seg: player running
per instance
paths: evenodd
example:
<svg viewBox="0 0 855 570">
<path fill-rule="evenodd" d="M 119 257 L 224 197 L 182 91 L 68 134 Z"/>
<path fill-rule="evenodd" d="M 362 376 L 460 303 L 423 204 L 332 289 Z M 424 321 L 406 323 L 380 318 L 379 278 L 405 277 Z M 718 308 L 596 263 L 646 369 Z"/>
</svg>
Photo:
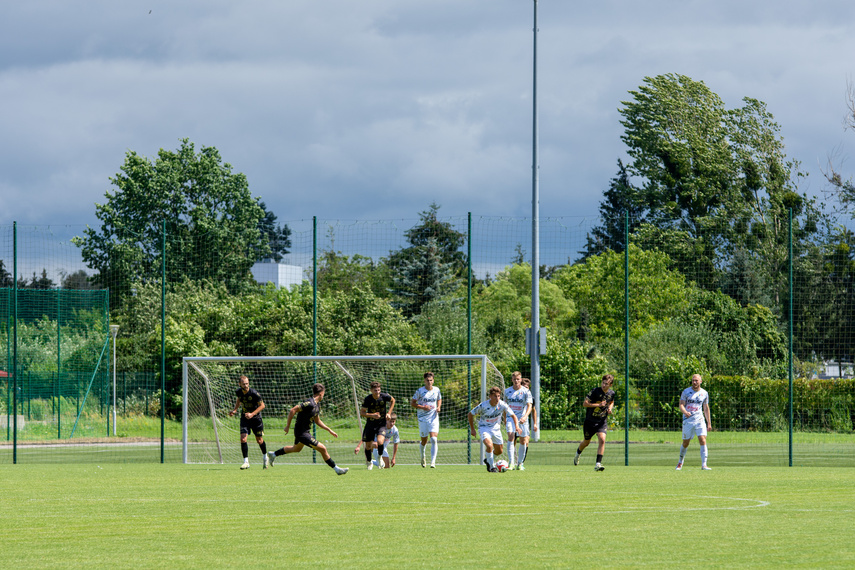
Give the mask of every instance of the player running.
<svg viewBox="0 0 855 570">
<path fill-rule="evenodd" d="M 515 445 L 518 438 L 521 444 L 518 466 L 518 470 L 525 470 L 524 463 L 530 432 L 528 419 L 533 405 L 533 398 L 529 389 L 522 385 L 522 379 L 520 371 L 514 371 L 511 376 L 512 386 L 507 388 L 504 393 L 504 399 L 517 417 L 520 431 L 514 432 L 514 422 L 507 416 L 506 421 L 506 429 L 508 436 L 508 453 L 510 470 L 517 468 L 515 464 Z"/>
<path fill-rule="evenodd" d="M 362 441 L 365 445 L 364 450 L 366 461 L 367 470 L 373 469 L 372 450 L 376 448 L 381 456 L 385 448 L 386 432 L 386 422 L 394 409 L 395 399 L 389 394 L 381 391 L 381 386 L 380 382 L 375 381 L 370 383 L 370 393 L 365 398 L 360 409 L 360 416 L 367 419 L 363 430 Z M 388 410 L 386 408 L 386 403 L 390 403 Z"/>
<path fill-rule="evenodd" d="M 700 452 L 702 464 L 702 470 L 712 470 L 707 465 L 708 452 L 706 442 L 707 431 L 712 429 L 711 424 L 709 405 L 709 397 L 707 391 L 700 387 L 703 380 L 701 374 L 694 374 L 691 379 L 691 386 L 686 388 L 681 394 L 679 406 L 683 416 L 682 438 L 683 438 L 676 470 L 681 470 L 686 452 L 692 438 L 697 435 L 700 446 Z"/>
<path fill-rule="evenodd" d="M 608 427 L 608 417 L 611 413 L 615 404 L 615 391 L 611 389 L 614 379 L 611 374 L 607 374 L 602 377 L 601 386 L 596 387 L 589 392 L 582 405 L 586 408 L 586 416 L 583 427 L 583 440 L 579 446 L 573 461 L 573 465 L 578 465 L 581 453 L 591 442 L 592 437 L 596 434 L 598 439 L 598 446 L 595 467 L 595 471 L 603 471 L 602 460 L 605 447 L 606 435 Z"/>
<path fill-rule="evenodd" d="M 427 371 L 424 375 L 424 385 L 416 391 L 411 400 L 411 406 L 417 409 L 420 437 L 420 454 L 422 467 L 426 467 L 426 446 L 429 438 L 431 443 L 431 456 L 430 467 L 435 469 L 438 444 L 439 417 L 442 401 L 440 390 L 434 386 L 434 374 Z"/>
<path fill-rule="evenodd" d="M 483 442 L 486 452 L 485 462 L 488 472 L 498 472 L 494 464 L 494 455 L 500 455 L 503 450 L 503 444 L 501 420 L 504 413 L 513 420 L 515 433 L 519 430 L 518 420 L 512 409 L 501 398 L 502 390 L 495 386 L 489 389 L 489 398 L 479 404 L 468 413 L 468 419 L 472 436 L 477 436 Z M 474 422 L 476 415 L 479 419 L 477 432 Z"/>
<path fill-rule="evenodd" d="M 332 459 L 325 446 L 312 437 L 310 429 L 312 423 L 329 432 L 335 439 L 339 435 L 331 429 L 319 418 L 320 410 L 319 404 L 325 394 L 325 388 L 323 384 L 315 383 L 312 388 L 313 396 L 290 409 L 284 430 L 285 434 L 288 434 L 292 420 L 296 414 L 295 434 L 295 441 L 294 445 L 282 448 L 273 452 L 268 452 L 269 464 L 273 465 L 276 457 L 286 454 L 300 452 L 306 446 L 318 451 L 327 464 L 339 475 L 347 473 L 349 469 L 338 467 Z"/>
<path fill-rule="evenodd" d="M 263 420 L 260 413 L 265 407 L 262 397 L 257 391 L 249 387 L 249 380 L 247 376 L 241 375 L 238 382 L 239 386 L 235 392 L 236 402 L 233 410 L 228 414 L 233 417 L 241 405 L 243 412 L 240 417 L 240 435 L 241 449 L 244 461 L 240 469 L 249 469 L 248 448 L 247 438 L 250 432 L 254 433 L 257 442 L 263 455 L 263 468 L 267 469 L 269 465 L 266 444 L 263 438 L 264 433 Z"/>
</svg>

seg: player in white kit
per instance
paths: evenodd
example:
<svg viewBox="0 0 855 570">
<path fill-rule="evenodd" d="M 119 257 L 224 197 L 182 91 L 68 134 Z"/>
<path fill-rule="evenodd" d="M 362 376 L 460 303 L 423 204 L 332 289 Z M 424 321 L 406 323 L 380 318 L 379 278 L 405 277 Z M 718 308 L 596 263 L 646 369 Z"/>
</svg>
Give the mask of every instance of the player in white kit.
<svg viewBox="0 0 855 570">
<path fill-rule="evenodd" d="M 684 390 L 681 395 L 679 406 L 683 415 L 682 444 L 676 470 L 681 470 L 687 449 L 692 438 L 697 435 L 700 446 L 700 452 L 703 470 L 711 470 L 707 465 L 708 454 L 706 440 L 707 432 L 712 429 L 711 424 L 708 393 L 700 387 L 702 380 L 701 374 L 693 374 L 691 381 L 692 385 Z"/>
<path fill-rule="evenodd" d="M 522 385 L 521 372 L 515 371 L 512 375 L 512 386 L 506 389 L 504 393 L 504 399 L 517 417 L 520 431 L 514 432 L 514 424 L 510 417 L 506 418 L 506 429 L 508 436 L 508 447 L 509 469 L 516 469 L 515 458 L 515 448 L 516 440 L 519 439 L 521 444 L 518 465 L 519 470 L 524 470 L 525 453 L 530 435 L 530 431 L 528 418 L 533 404 L 533 397 L 529 389 Z"/>
<path fill-rule="evenodd" d="M 515 433 L 519 428 L 518 419 L 508 404 L 501 400 L 502 389 L 495 386 L 489 389 L 489 399 L 482 402 L 468 413 L 468 419 L 472 436 L 478 436 L 485 446 L 486 454 L 484 461 L 487 467 L 488 472 L 496 472 L 497 470 L 494 464 L 494 455 L 500 455 L 503 451 L 502 424 L 501 420 L 504 413 L 513 420 Z M 475 417 L 479 418 L 477 432 L 474 422 Z"/>
<path fill-rule="evenodd" d="M 430 467 L 435 469 L 438 446 L 439 415 L 442 401 L 440 390 L 434 386 L 434 376 L 432 372 L 425 372 L 424 377 L 424 385 L 416 391 L 411 400 L 411 406 L 417 409 L 420 437 L 421 466 L 426 467 L 426 446 L 429 438 L 431 443 L 431 456 Z"/>
</svg>

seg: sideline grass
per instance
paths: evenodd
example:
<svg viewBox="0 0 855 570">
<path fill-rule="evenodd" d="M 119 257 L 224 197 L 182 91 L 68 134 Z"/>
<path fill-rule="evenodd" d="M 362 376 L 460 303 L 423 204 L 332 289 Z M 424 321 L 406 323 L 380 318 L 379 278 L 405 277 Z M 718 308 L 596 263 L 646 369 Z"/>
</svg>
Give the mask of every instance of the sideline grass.
<svg viewBox="0 0 855 570">
<path fill-rule="evenodd" d="M 688 466 L 678 473 L 671 467 L 610 467 L 598 474 L 589 466 L 531 466 L 524 472 L 489 474 L 483 467 L 458 466 L 429 469 L 406 466 L 385 470 L 354 469 L 340 477 L 323 465 L 277 465 L 265 472 L 257 464 L 245 472 L 234 466 L 108 464 L 102 465 L 0 465 L 0 517 L 9 529 L 0 545 L 0 559 L 5 567 L 57 567 L 108 566 L 146 568 L 185 568 L 334 566 L 359 568 L 376 566 L 454 568 L 481 566 L 552 567 L 780 566 L 855 567 L 855 488 L 851 469 L 785 468 L 718 468 L 708 472 Z"/>
</svg>

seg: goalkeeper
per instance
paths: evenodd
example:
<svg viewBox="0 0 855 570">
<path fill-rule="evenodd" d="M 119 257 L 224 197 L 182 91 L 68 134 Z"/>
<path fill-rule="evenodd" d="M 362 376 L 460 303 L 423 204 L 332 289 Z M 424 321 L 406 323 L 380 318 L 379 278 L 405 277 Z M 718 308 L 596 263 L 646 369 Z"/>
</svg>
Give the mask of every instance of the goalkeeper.
<svg viewBox="0 0 855 570">
<path fill-rule="evenodd" d="M 331 429 L 319 418 L 320 410 L 319 404 L 325 394 L 325 388 L 323 384 L 317 383 L 313 385 L 313 396 L 306 400 L 294 406 L 289 412 L 284 430 L 285 434 L 289 432 L 292 420 L 296 414 L 295 435 L 295 442 L 293 446 L 283 447 L 268 454 L 270 464 L 272 467 L 276 458 L 284 454 L 300 452 L 305 445 L 319 452 L 325 461 L 339 476 L 348 472 L 348 468 L 338 467 L 323 444 L 317 441 L 310 433 L 312 423 L 329 432 L 332 436 L 337 438 L 338 434 Z"/>
</svg>

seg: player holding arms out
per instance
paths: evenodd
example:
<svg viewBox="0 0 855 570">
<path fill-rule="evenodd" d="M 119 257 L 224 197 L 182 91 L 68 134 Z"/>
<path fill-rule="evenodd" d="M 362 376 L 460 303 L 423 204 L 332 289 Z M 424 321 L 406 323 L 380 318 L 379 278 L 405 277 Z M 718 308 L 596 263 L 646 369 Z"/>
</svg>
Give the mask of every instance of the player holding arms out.
<svg viewBox="0 0 855 570">
<path fill-rule="evenodd" d="M 692 438 L 697 435 L 700 446 L 700 452 L 703 470 L 711 470 L 707 465 L 708 452 L 706 442 L 707 431 L 712 429 L 711 424 L 709 405 L 709 397 L 707 391 L 701 388 L 702 378 L 701 374 L 694 374 L 691 379 L 691 385 L 681 393 L 679 406 L 683 416 L 682 438 L 683 438 L 676 470 L 681 470 L 686 452 Z"/>
<path fill-rule="evenodd" d="M 239 469 L 248 469 L 249 465 L 247 440 L 249 432 L 253 432 L 264 458 L 263 468 L 267 469 L 269 465 L 266 444 L 263 438 L 264 433 L 263 420 L 260 412 L 266 407 L 261 396 L 257 391 L 249 387 L 249 381 L 247 376 L 241 375 L 238 382 L 239 388 L 235 391 L 236 401 L 234 408 L 228 414 L 233 417 L 241 405 L 243 412 L 240 417 L 240 435 L 241 449 L 244 461 Z"/>
<path fill-rule="evenodd" d="M 319 418 L 320 410 L 319 404 L 325 394 L 325 388 L 323 384 L 318 383 L 313 385 L 313 396 L 290 409 L 284 430 L 286 436 L 290 429 L 292 419 L 296 416 L 296 420 L 294 433 L 295 441 L 294 445 L 281 448 L 268 454 L 270 466 L 274 463 L 276 457 L 286 454 L 300 452 L 305 445 L 319 452 L 325 461 L 339 476 L 348 472 L 348 468 L 342 468 L 337 466 L 324 445 L 312 437 L 310 429 L 312 423 L 327 431 L 334 437 L 338 437 L 337 433 L 324 424 Z"/>
<path fill-rule="evenodd" d="M 502 454 L 503 444 L 501 419 L 503 414 L 512 419 L 515 433 L 519 430 L 518 420 L 512 409 L 500 398 L 502 391 L 498 386 L 490 387 L 488 400 L 483 401 L 468 413 L 468 419 L 472 436 L 477 436 L 484 444 L 486 451 L 485 463 L 489 472 L 497 472 L 494 462 L 494 456 Z M 475 417 L 479 418 L 477 432 L 474 422 Z"/>
<path fill-rule="evenodd" d="M 606 434 L 608 427 L 608 417 L 612 412 L 615 402 L 615 391 L 611 389 L 614 379 L 611 374 L 607 374 L 602 377 L 601 386 L 593 388 L 585 398 L 583 405 L 586 409 L 586 416 L 583 426 L 583 440 L 579 446 L 573 461 L 573 465 L 578 465 L 581 453 L 589 445 L 595 433 L 598 439 L 598 446 L 595 467 L 595 471 L 603 471 L 602 460 L 605 448 Z"/>
<path fill-rule="evenodd" d="M 370 393 L 364 400 L 360 409 L 360 416 L 367 419 L 364 427 L 362 437 L 367 469 L 373 469 L 372 450 L 376 448 L 380 457 L 385 449 L 386 429 L 386 422 L 394 409 L 395 399 L 390 394 L 382 392 L 380 382 L 375 381 L 370 383 Z M 386 407 L 386 403 L 390 403 L 388 411 Z"/>
<path fill-rule="evenodd" d="M 424 377 L 424 386 L 419 388 L 412 397 L 410 404 L 417 409 L 420 437 L 421 467 L 426 467 L 426 446 L 429 438 L 431 443 L 431 456 L 430 467 L 435 468 L 438 444 L 439 417 L 442 401 L 440 390 L 434 386 L 434 376 L 432 372 L 425 372 Z"/>
</svg>

